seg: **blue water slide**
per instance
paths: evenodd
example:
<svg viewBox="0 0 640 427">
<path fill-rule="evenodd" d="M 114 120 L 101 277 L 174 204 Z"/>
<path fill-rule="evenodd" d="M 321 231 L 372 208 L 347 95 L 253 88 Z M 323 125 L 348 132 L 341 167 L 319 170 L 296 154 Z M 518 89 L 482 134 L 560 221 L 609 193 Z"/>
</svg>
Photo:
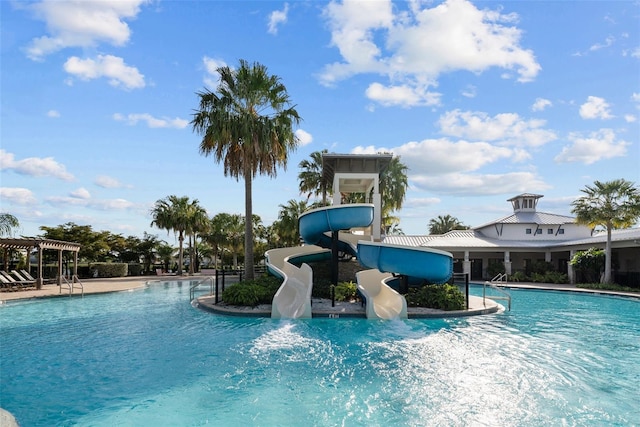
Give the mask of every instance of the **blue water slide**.
<svg viewBox="0 0 640 427">
<path fill-rule="evenodd" d="M 374 212 L 374 204 L 349 204 L 334 206 L 324 207 L 311 210 L 304 213 L 299 217 L 299 232 L 306 244 L 315 245 L 325 248 L 331 248 L 331 232 L 363 227 L 368 227 L 373 222 Z M 348 253 L 355 256 L 357 251 L 356 242 L 346 238 L 338 241 L 338 250 Z"/>
<path fill-rule="evenodd" d="M 375 268 L 382 272 L 405 275 L 414 278 L 424 279 L 430 283 L 444 283 L 451 277 L 453 270 L 453 257 L 451 253 L 431 248 L 383 244 L 385 243 L 360 241 L 357 246 L 359 263 L 368 268 Z"/>
</svg>

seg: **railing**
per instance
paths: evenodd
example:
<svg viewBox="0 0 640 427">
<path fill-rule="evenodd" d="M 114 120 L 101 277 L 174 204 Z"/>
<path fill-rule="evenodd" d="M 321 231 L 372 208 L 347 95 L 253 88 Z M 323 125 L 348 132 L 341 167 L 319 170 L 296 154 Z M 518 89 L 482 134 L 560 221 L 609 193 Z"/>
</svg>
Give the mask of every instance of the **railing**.
<svg viewBox="0 0 640 427">
<path fill-rule="evenodd" d="M 84 288 L 82 283 L 79 279 L 77 275 L 73 275 L 70 283 L 64 275 L 60 277 L 62 279 L 60 287 L 60 293 L 62 293 L 62 289 L 65 285 L 69 291 L 69 296 L 73 295 L 74 287 L 78 286 L 81 290 L 81 295 L 83 298 L 84 294 Z"/>
<path fill-rule="evenodd" d="M 469 308 L 469 274 L 465 273 L 453 273 L 453 274 L 450 280 L 451 284 L 458 286 L 459 289 L 462 288 L 461 292 L 462 291 L 465 297 L 465 304 L 467 311 Z"/>
<path fill-rule="evenodd" d="M 485 299 L 487 298 L 486 292 L 487 286 L 499 293 L 499 295 L 493 295 L 489 296 L 490 299 L 495 300 L 504 300 L 508 302 L 508 309 L 510 312 L 511 306 L 511 297 L 510 293 L 499 287 L 498 283 L 506 284 L 508 275 L 506 273 L 502 273 L 497 275 L 490 281 L 485 281 L 483 287 L 483 303 L 486 307 L 486 303 Z"/>
<path fill-rule="evenodd" d="M 209 296 L 214 294 L 214 284 L 215 280 L 214 277 L 208 276 L 201 280 L 196 283 L 190 287 L 190 301 L 192 301 L 195 297 L 195 292 L 198 287 L 208 281 L 210 281 L 210 292 Z"/>
</svg>

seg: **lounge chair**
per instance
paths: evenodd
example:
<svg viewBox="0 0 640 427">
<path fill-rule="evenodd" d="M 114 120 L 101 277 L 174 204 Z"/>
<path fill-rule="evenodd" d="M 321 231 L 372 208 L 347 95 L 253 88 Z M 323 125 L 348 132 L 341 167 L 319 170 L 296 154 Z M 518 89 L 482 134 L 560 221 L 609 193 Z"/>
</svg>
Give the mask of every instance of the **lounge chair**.
<svg viewBox="0 0 640 427">
<path fill-rule="evenodd" d="M 16 280 L 12 275 L 4 271 L 0 271 L 0 274 L 6 278 L 11 284 L 13 286 L 18 285 L 23 286 L 30 285 L 34 285 L 35 281 L 24 280 L 20 280 L 20 279 Z M 18 275 L 16 275 L 16 277 L 21 277 Z M 14 271 L 11 272 L 15 272 L 15 269 Z"/>
<path fill-rule="evenodd" d="M 4 274 L 0 274 L 0 287 L 5 288 L 9 288 L 13 287 L 13 283 L 4 276 Z"/>
<path fill-rule="evenodd" d="M 20 270 L 21 275 L 27 279 L 27 280 L 31 280 L 35 282 L 37 279 L 32 276 L 31 276 L 29 272 L 23 269 Z"/>
</svg>

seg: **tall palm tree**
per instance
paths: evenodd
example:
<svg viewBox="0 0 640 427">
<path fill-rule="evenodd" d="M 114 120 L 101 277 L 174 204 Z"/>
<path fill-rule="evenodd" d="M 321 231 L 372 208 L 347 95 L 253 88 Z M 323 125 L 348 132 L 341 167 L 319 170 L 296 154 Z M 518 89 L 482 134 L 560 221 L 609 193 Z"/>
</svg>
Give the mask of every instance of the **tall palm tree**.
<svg viewBox="0 0 640 427">
<path fill-rule="evenodd" d="M 179 246 L 179 261 L 177 274 L 182 274 L 183 260 L 183 245 L 185 234 L 191 227 L 191 209 L 190 205 L 199 203 L 195 199 L 191 204 L 188 196 L 178 197 L 174 195 L 170 195 L 164 199 L 157 200 L 151 212 L 153 218 L 151 225 L 168 231 L 173 231 L 178 234 Z"/>
<path fill-rule="evenodd" d="M 9 236 L 13 235 L 13 231 L 20 226 L 18 219 L 14 215 L 7 213 L 0 213 L 0 236 Z"/>
<path fill-rule="evenodd" d="M 200 152 L 206 156 L 212 155 L 217 163 L 223 162 L 225 176 L 229 175 L 237 179 L 243 177 L 245 189 L 245 260 L 246 279 L 254 279 L 252 209 L 252 180 L 258 174 L 275 177 L 279 166 L 286 168 L 288 153 L 297 147 L 298 141 L 293 128 L 301 119 L 296 110 L 291 104 L 286 88 L 278 76 L 268 74 L 266 66 L 256 63 L 250 64 L 244 60 L 240 60 L 239 69 L 233 69 L 227 66 L 217 68 L 221 80 L 216 93 L 207 90 L 197 93 L 200 99 L 199 108 L 194 115 L 191 123 L 194 131 L 201 135 Z"/>
<path fill-rule="evenodd" d="M 380 191 L 382 195 L 382 217 L 383 219 L 394 211 L 400 210 L 405 199 L 408 186 L 408 179 L 406 173 L 408 169 L 401 161 L 400 156 L 393 156 L 389 164 L 382 173 L 380 177 Z"/>
<path fill-rule="evenodd" d="M 440 215 L 436 218 L 429 220 L 429 234 L 444 234 L 452 230 L 468 229 L 469 227 L 462 224 L 457 218 L 448 214 L 443 216 Z"/>
<path fill-rule="evenodd" d="M 611 256 L 611 230 L 633 226 L 640 217 L 640 192 L 633 183 L 623 179 L 617 179 L 606 182 L 595 181 L 593 186 L 586 186 L 581 190 L 585 195 L 572 202 L 572 211 L 576 216 L 576 221 L 580 224 L 584 224 L 594 228 L 598 226 L 604 227 L 607 232 L 607 237 L 605 249 L 605 268 L 603 283 L 612 283 Z"/>
<path fill-rule="evenodd" d="M 299 167 L 301 170 L 298 175 L 299 183 L 299 189 L 301 194 L 307 194 L 307 203 L 311 196 L 322 196 L 322 205 L 327 205 L 327 195 L 332 195 L 332 183 L 327 181 L 323 172 L 322 154 L 329 152 L 326 148 L 324 150 L 311 153 L 310 160 L 303 160 L 299 163 Z"/>
</svg>

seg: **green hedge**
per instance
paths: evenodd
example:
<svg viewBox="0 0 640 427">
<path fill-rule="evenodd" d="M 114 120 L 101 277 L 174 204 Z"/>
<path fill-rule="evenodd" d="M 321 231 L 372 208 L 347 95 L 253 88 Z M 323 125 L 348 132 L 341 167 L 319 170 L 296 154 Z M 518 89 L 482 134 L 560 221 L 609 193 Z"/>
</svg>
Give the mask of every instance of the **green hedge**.
<svg viewBox="0 0 640 427">
<path fill-rule="evenodd" d="M 437 285 L 424 285 L 419 288 L 410 288 L 409 293 L 405 295 L 408 307 L 424 307 L 438 309 L 447 311 L 456 310 L 461 310 L 465 309 L 465 295 L 459 290 L 457 286 L 447 284 Z"/>
<path fill-rule="evenodd" d="M 98 262 L 96 263 L 91 263 L 90 267 L 93 272 L 97 272 L 97 276 L 95 274 L 91 277 L 109 278 L 114 277 L 123 277 L 127 276 L 128 272 L 128 264 L 124 263 L 108 263 Z"/>
<path fill-rule="evenodd" d="M 225 289 L 222 295 L 222 300 L 227 304 L 241 306 L 256 306 L 260 304 L 271 304 L 274 296 L 281 284 L 281 280 L 272 276 L 263 276 L 250 281 L 244 281 L 231 285 Z"/>
</svg>

